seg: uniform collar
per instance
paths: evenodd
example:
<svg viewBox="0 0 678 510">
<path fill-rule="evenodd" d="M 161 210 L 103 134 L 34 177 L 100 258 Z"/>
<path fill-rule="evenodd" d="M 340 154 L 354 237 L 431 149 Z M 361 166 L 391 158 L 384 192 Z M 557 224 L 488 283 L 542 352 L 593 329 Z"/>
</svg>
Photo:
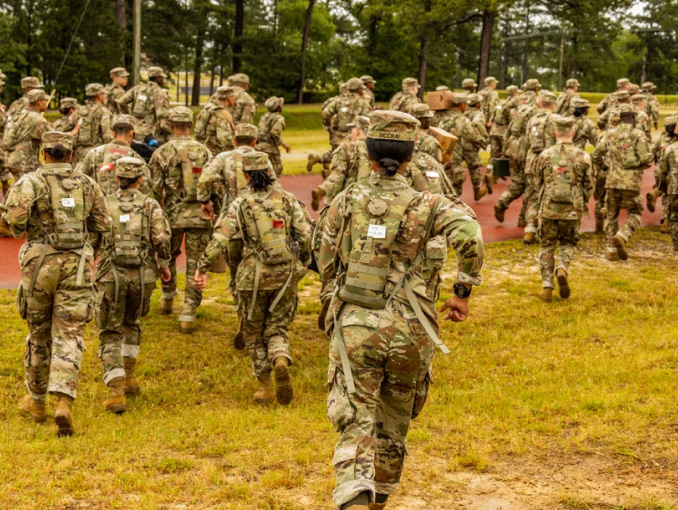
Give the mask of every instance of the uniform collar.
<svg viewBox="0 0 678 510">
<path fill-rule="evenodd" d="M 47 170 L 61 176 L 67 176 L 75 172 L 70 163 L 53 163 L 51 164 L 45 164 L 39 169 L 43 170 Z"/>
<path fill-rule="evenodd" d="M 389 190 L 400 189 L 409 186 L 405 177 L 400 174 L 396 174 L 393 176 L 386 176 L 381 174 L 377 172 L 372 172 L 369 177 L 369 182 L 373 185 L 380 188 Z"/>
</svg>

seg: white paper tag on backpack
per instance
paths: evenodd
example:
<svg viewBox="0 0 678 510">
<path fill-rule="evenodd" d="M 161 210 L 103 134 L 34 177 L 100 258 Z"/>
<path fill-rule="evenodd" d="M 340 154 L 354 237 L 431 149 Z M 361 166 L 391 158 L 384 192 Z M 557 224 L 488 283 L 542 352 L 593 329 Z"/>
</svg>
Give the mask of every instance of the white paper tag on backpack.
<svg viewBox="0 0 678 510">
<path fill-rule="evenodd" d="M 386 235 L 386 226 L 380 225 L 374 225 L 370 224 L 368 227 L 368 236 L 377 239 L 385 239 Z"/>
<path fill-rule="evenodd" d="M 66 208 L 74 208 L 76 204 L 75 203 L 75 199 L 72 197 L 62 197 L 61 202 L 62 206 Z"/>
<path fill-rule="evenodd" d="M 430 178 L 439 178 L 440 176 L 438 172 L 436 171 L 426 171 L 426 176 Z"/>
<path fill-rule="evenodd" d="M 139 94 L 137 98 L 140 101 L 145 101 L 147 100 L 147 96 L 142 94 Z"/>
<path fill-rule="evenodd" d="M 130 215 L 128 214 L 122 214 L 124 215 L 120 215 L 119 219 L 120 223 L 128 223 L 130 220 Z"/>
</svg>

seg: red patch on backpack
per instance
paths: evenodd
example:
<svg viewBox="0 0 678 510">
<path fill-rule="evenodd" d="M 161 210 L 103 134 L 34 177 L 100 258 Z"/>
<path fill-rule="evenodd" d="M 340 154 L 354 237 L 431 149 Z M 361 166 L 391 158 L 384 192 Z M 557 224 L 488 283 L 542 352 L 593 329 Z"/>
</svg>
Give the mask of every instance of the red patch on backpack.
<svg viewBox="0 0 678 510">
<path fill-rule="evenodd" d="M 201 168 L 203 167 L 192 167 L 192 173 L 195 174 L 201 174 L 203 169 Z"/>
<path fill-rule="evenodd" d="M 115 164 L 113 163 L 108 163 L 103 165 L 99 168 L 99 172 L 107 171 L 111 171 L 115 168 Z"/>
<path fill-rule="evenodd" d="M 280 229 L 284 228 L 284 220 L 273 220 L 273 228 L 276 229 Z"/>
<path fill-rule="evenodd" d="M 557 169 L 557 173 L 560 174 L 562 174 L 566 172 L 566 168 L 564 167 L 558 167 Z"/>
</svg>

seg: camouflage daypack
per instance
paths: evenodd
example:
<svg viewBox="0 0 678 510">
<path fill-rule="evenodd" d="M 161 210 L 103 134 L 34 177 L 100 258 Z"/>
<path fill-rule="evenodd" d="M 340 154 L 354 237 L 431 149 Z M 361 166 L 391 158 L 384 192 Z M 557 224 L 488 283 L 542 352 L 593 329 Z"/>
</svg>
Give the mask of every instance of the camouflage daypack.
<svg viewBox="0 0 678 510">
<path fill-rule="evenodd" d="M 204 166 L 207 162 L 207 155 L 201 146 L 180 145 L 176 151 L 181 162 L 183 186 L 183 191 L 182 198 L 183 202 L 197 202 L 197 185 Z"/>
<path fill-rule="evenodd" d="M 575 179 L 574 159 L 563 153 L 565 146 L 560 144 L 559 150 L 551 152 L 551 170 L 550 175 L 545 175 L 544 189 L 544 193 L 549 202 L 560 204 L 574 204 L 575 194 L 577 185 Z"/>
<path fill-rule="evenodd" d="M 208 125 L 213 112 L 217 105 L 213 103 L 208 103 L 205 107 L 196 118 L 194 129 L 194 134 L 196 139 L 201 142 L 207 139 L 208 134 L 207 131 Z"/>
<path fill-rule="evenodd" d="M 14 150 L 19 142 L 21 142 L 23 137 L 22 128 L 25 124 L 24 119 L 28 116 L 28 111 L 22 111 L 13 118 L 12 117 L 8 117 L 2 140 L 2 148 L 5 150 L 10 151 Z"/>
<path fill-rule="evenodd" d="M 146 117 L 146 112 L 148 108 L 148 85 L 141 85 L 137 90 L 134 99 L 134 105 L 132 111 L 133 116 L 138 119 L 142 119 Z"/>
<path fill-rule="evenodd" d="M 636 150 L 636 144 L 637 140 L 634 134 L 634 129 L 631 125 L 621 124 L 615 131 L 613 136 L 607 137 L 608 143 L 611 147 L 612 151 L 617 152 L 623 169 L 628 170 L 636 170 L 640 165 L 640 160 Z"/>
<path fill-rule="evenodd" d="M 103 155 L 103 159 L 102 163 L 95 173 L 94 178 L 101 188 L 104 195 L 109 195 L 116 192 L 119 186 L 115 178 L 116 161 L 123 157 L 132 156 L 132 149 L 127 149 L 118 145 L 110 144 L 104 148 Z"/>
<path fill-rule="evenodd" d="M 529 130 L 528 134 L 528 147 L 533 153 L 538 154 L 543 151 L 546 145 L 545 140 L 545 125 L 551 115 L 551 111 L 538 111 L 531 119 L 528 125 Z"/>
<path fill-rule="evenodd" d="M 112 236 L 113 240 L 113 247 L 112 262 L 116 265 L 124 267 L 138 267 L 144 264 L 150 251 L 150 227 L 151 215 L 150 200 L 137 191 L 122 197 L 115 194 L 108 196 L 106 200 L 113 222 Z"/>
<path fill-rule="evenodd" d="M 286 202 L 283 191 L 277 189 L 273 189 L 264 197 L 253 194 L 246 195 L 241 203 L 241 212 L 244 219 L 246 232 L 255 245 L 259 260 L 265 265 L 275 265 L 290 262 L 294 259 L 290 236 L 291 218 L 286 209 Z"/>
<path fill-rule="evenodd" d="M 354 121 L 357 99 L 353 97 L 344 97 L 339 100 L 337 106 L 337 111 L 335 119 L 335 130 L 342 132 L 347 132 L 351 129 L 347 126 Z"/>
<path fill-rule="evenodd" d="M 41 173 L 49 189 L 54 223 L 46 225 L 48 233 L 48 240 L 51 246 L 58 250 L 76 250 L 84 247 L 87 236 L 87 231 L 85 221 L 85 201 L 83 180 L 74 172 L 66 177 L 44 168 Z"/>
</svg>

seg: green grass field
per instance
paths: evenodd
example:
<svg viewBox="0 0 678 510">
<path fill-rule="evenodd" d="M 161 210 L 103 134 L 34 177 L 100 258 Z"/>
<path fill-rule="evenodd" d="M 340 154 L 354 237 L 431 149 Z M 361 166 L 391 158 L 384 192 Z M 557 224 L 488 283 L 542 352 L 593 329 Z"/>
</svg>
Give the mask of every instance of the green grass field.
<svg viewBox="0 0 678 510">
<path fill-rule="evenodd" d="M 667 237 L 654 229 L 641 229 L 630 245 L 631 259 L 625 264 L 604 261 L 604 242 L 587 233 L 571 271 L 573 298 L 544 304 L 536 298 L 541 285 L 536 260 L 538 249 L 515 241 L 488 245 L 483 285 L 473 293 L 470 319 L 459 325 L 443 324 L 443 338 L 453 353 L 434 360 L 434 382 L 424 414 L 412 425 L 403 484 L 388 506 L 393 509 L 678 509 L 676 482 L 678 462 L 678 308 L 677 304 L 678 262 Z M 248 357 L 231 346 L 236 323 L 225 275 L 211 275 L 199 315 L 199 329 L 192 337 L 179 334 L 176 316 L 160 316 L 157 290 L 144 329 L 139 371 L 143 394 L 128 401 L 128 412 L 119 417 L 107 414 L 101 405 L 107 394 L 97 357 L 97 336 L 93 323 L 87 327 L 85 356 L 75 408 L 76 436 L 58 440 L 53 420 L 39 426 L 20 414 L 19 401 L 24 394 L 22 356 L 26 328 L 14 309 L 14 292 L 0 290 L 0 312 L 4 318 L 0 354 L 0 414 L 3 424 L 0 446 L 0 509 L 332 509 L 333 471 L 329 463 L 337 436 L 325 416 L 327 340 L 316 328 L 318 281 L 312 273 L 302 282 L 299 311 L 291 330 L 295 399 L 290 407 L 257 408 L 250 400 L 255 387 Z M 450 295 L 454 269 L 449 261 L 442 299 Z"/>
</svg>

